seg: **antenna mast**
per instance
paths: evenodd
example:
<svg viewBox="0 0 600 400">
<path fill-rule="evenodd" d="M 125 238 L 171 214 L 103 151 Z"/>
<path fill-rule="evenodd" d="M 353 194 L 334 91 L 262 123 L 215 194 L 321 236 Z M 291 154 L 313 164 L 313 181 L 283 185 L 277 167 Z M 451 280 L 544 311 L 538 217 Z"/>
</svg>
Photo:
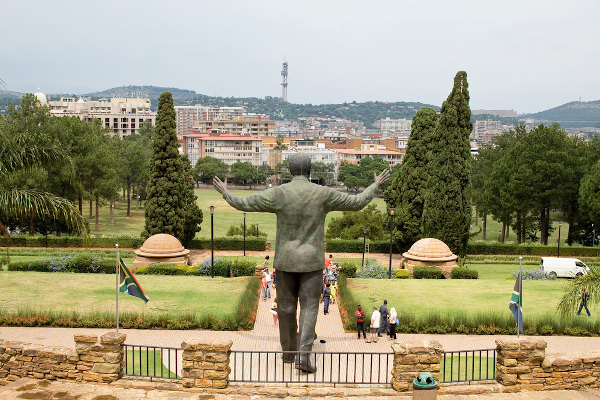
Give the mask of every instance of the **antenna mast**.
<svg viewBox="0 0 600 400">
<path fill-rule="evenodd" d="M 288 84 L 287 80 L 288 74 L 288 65 L 287 61 L 284 60 L 283 64 L 283 68 L 281 72 L 282 78 L 282 84 L 281 82 L 282 88 L 282 100 L 283 102 L 287 102 L 287 88 Z"/>
</svg>

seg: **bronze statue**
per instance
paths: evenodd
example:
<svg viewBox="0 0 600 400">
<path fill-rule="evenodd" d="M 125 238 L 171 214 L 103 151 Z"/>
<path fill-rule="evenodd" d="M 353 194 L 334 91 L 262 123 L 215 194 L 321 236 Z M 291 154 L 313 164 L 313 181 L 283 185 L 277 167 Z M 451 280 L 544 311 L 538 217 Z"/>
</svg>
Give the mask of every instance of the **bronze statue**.
<svg viewBox="0 0 600 400">
<path fill-rule="evenodd" d="M 367 205 L 373 198 L 379 186 L 389 179 L 389 171 L 385 170 L 379 175 L 375 175 L 375 182 L 358 195 L 351 195 L 309 182 L 311 163 L 311 159 L 307 154 L 297 153 L 289 157 L 289 169 L 293 177 L 292 182 L 244 197 L 237 196 L 228 191 L 224 183 L 218 178 L 214 177 L 214 186 L 229 204 L 238 210 L 276 213 L 277 217 L 276 244 L 274 262 L 277 279 L 277 289 L 280 341 L 284 356 L 284 362 L 292 362 L 296 359 L 296 368 L 311 373 L 317 371 L 306 353 L 301 353 L 296 357 L 297 352 L 311 352 L 315 336 L 315 328 L 323 277 L 322 272 L 325 264 L 324 233 L 324 225 L 326 214 L 331 211 L 358 211 Z M 296 315 L 298 299 L 300 303 L 299 334 L 298 339 Z"/>
</svg>

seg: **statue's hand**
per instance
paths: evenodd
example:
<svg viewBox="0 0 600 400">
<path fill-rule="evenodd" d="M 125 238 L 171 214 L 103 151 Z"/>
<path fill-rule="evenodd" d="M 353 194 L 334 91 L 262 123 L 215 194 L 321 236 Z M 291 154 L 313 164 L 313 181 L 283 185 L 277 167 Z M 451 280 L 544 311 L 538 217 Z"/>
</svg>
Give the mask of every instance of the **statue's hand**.
<svg viewBox="0 0 600 400">
<path fill-rule="evenodd" d="M 375 183 L 379 186 L 383 185 L 389 178 L 390 176 L 389 169 L 385 169 L 378 175 L 377 176 L 374 172 L 374 177 Z"/>
<path fill-rule="evenodd" d="M 214 187 L 219 193 L 224 194 L 224 193 L 227 189 L 226 184 L 217 177 L 215 176 L 213 179 L 213 183 Z"/>
</svg>

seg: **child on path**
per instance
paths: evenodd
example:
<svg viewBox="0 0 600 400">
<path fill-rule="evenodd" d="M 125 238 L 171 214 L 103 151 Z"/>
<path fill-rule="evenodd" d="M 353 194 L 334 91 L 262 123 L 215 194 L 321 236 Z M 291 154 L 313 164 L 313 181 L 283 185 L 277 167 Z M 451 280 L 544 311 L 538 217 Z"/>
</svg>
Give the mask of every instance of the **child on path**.
<svg viewBox="0 0 600 400">
<path fill-rule="evenodd" d="M 277 326 L 278 315 L 277 306 L 277 297 L 275 297 L 273 304 L 272 304 L 270 312 L 274 315 L 273 316 L 274 325 Z"/>
<path fill-rule="evenodd" d="M 324 313 L 325 315 L 328 314 L 328 311 L 331 293 L 330 285 L 331 284 L 327 283 L 322 295 L 324 304 Z"/>
</svg>

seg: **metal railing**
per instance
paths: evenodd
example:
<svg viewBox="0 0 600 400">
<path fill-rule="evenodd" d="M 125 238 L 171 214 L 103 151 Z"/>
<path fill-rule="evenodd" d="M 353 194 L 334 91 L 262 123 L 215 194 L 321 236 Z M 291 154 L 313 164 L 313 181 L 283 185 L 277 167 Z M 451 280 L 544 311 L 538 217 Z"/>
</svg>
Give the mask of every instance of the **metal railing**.
<svg viewBox="0 0 600 400">
<path fill-rule="evenodd" d="M 296 383 L 335 384 L 366 385 L 390 385 L 392 372 L 394 353 L 365 353 L 343 352 L 307 352 L 259 351 L 232 351 L 230 358 L 231 371 L 229 377 L 229 382 Z M 301 356 L 310 360 L 309 364 L 317 368 L 314 373 L 308 373 L 296 368 L 296 362 L 284 363 L 283 356 L 297 359 Z"/>
<path fill-rule="evenodd" d="M 182 355 L 182 349 L 178 348 L 168 347 L 148 346 L 128 344 L 123 344 L 124 356 L 124 364 L 123 375 L 131 376 L 157 378 L 166 379 L 181 379 Z"/>
<path fill-rule="evenodd" d="M 441 383 L 452 382 L 465 382 L 491 380 L 495 380 L 496 358 L 496 349 L 483 349 L 482 350 L 452 351 L 445 352 L 442 357 L 441 364 Z"/>
</svg>

